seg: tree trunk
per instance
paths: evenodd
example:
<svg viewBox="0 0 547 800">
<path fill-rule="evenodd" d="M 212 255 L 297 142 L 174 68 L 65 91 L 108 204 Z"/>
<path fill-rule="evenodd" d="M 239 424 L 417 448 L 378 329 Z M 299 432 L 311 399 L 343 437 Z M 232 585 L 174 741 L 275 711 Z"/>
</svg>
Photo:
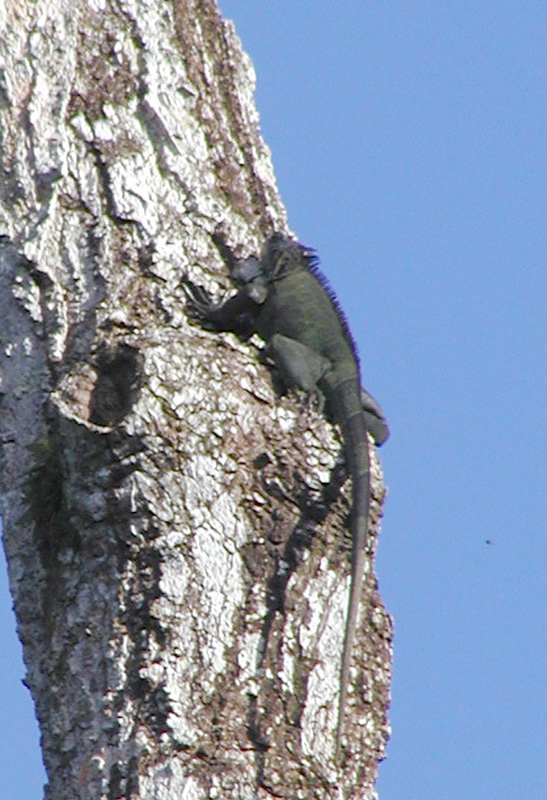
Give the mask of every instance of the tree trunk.
<svg viewBox="0 0 547 800">
<path fill-rule="evenodd" d="M 189 323 L 179 280 L 186 273 L 218 295 L 230 286 L 220 239 L 240 257 L 256 252 L 272 230 L 286 230 L 286 220 L 253 103 L 254 75 L 231 24 L 222 20 L 213 0 L 3 0 L 0 30 L 1 207 L 0 212 L 0 484 L 5 546 L 19 631 L 41 730 L 49 800 L 140 798 L 370 798 L 388 735 L 391 625 L 376 590 L 373 559 L 384 490 L 378 461 L 374 462 L 373 524 L 341 765 L 333 760 L 340 664 L 349 582 L 349 481 L 340 489 L 340 439 L 327 421 L 292 397 L 277 397 L 267 368 L 256 359 L 260 342 L 209 333 Z"/>
</svg>

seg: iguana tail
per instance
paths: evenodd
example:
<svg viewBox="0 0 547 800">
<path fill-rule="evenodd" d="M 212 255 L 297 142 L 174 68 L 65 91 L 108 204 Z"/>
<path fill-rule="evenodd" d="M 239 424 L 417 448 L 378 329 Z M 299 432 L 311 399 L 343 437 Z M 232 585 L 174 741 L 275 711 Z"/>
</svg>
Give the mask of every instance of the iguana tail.
<svg viewBox="0 0 547 800">
<path fill-rule="evenodd" d="M 352 376 L 341 379 L 328 389 L 327 397 L 333 413 L 342 430 L 346 451 L 346 456 L 353 483 L 352 524 L 352 566 L 349 601 L 341 666 L 339 709 L 336 743 L 336 757 L 339 757 L 344 721 L 351 661 L 359 608 L 366 559 L 365 550 L 367 537 L 370 499 L 370 473 L 369 442 L 361 403 L 358 376 Z"/>
</svg>

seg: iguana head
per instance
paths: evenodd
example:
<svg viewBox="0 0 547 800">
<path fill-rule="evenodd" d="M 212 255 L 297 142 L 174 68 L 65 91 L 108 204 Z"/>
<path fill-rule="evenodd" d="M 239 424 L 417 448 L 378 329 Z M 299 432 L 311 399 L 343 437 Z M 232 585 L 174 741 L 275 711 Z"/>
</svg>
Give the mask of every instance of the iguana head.
<svg viewBox="0 0 547 800">
<path fill-rule="evenodd" d="M 235 285 L 240 289 L 244 287 L 247 294 L 255 303 L 262 304 L 266 299 L 268 278 L 262 266 L 261 262 L 257 259 L 251 256 L 244 260 L 236 262 L 235 267 L 232 272 L 231 277 Z"/>
<path fill-rule="evenodd" d="M 270 281 L 275 281 L 294 271 L 307 268 L 309 259 L 313 256 L 313 251 L 307 248 L 283 234 L 276 232 L 267 240 L 262 249 L 261 260 L 265 273 Z"/>
</svg>

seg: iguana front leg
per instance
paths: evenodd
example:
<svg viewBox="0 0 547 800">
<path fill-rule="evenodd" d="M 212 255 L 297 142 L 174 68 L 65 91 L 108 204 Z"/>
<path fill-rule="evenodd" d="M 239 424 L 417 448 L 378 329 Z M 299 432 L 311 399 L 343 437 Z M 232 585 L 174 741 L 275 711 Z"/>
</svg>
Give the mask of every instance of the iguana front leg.
<svg viewBox="0 0 547 800">
<path fill-rule="evenodd" d="M 253 330 L 253 320 L 259 307 L 243 286 L 237 293 L 220 302 L 214 302 L 207 291 L 202 286 L 195 284 L 187 278 L 183 278 L 181 285 L 188 300 L 187 311 L 191 317 L 197 321 L 206 329 L 217 331 L 231 331 L 240 334 L 247 335 Z"/>
<path fill-rule="evenodd" d="M 189 302 L 187 308 L 190 315 L 208 329 L 231 331 L 247 336 L 254 331 L 254 321 L 261 307 L 267 299 L 268 285 L 260 261 L 251 256 L 245 260 L 234 262 L 230 278 L 237 288 L 237 292 L 221 302 L 215 303 L 204 288 L 194 283 L 186 277 L 180 282 Z"/>
</svg>

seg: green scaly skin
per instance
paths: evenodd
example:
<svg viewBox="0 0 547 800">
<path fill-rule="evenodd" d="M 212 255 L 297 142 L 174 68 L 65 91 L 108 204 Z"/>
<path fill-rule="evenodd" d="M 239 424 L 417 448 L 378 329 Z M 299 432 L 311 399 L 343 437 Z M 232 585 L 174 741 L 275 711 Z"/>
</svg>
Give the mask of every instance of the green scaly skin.
<svg viewBox="0 0 547 800">
<path fill-rule="evenodd" d="M 186 280 L 184 286 L 190 301 L 190 310 L 205 326 L 218 330 L 254 330 L 265 340 L 269 354 L 289 387 L 302 389 L 326 400 L 332 414 L 342 431 L 349 470 L 352 477 L 352 568 L 349 602 L 341 667 L 338 724 L 336 738 L 336 759 L 340 756 L 351 660 L 363 580 L 370 500 L 370 459 L 368 431 L 380 445 L 388 437 L 388 428 L 380 408 L 366 392 L 361 393 L 359 365 L 354 345 L 344 318 L 325 280 L 317 270 L 313 253 L 285 236 L 275 233 L 264 245 L 260 261 L 253 258 L 235 264 L 232 276 L 239 287 L 238 293 L 221 304 L 213 304 L 205 291 Z"/>
</svg>

